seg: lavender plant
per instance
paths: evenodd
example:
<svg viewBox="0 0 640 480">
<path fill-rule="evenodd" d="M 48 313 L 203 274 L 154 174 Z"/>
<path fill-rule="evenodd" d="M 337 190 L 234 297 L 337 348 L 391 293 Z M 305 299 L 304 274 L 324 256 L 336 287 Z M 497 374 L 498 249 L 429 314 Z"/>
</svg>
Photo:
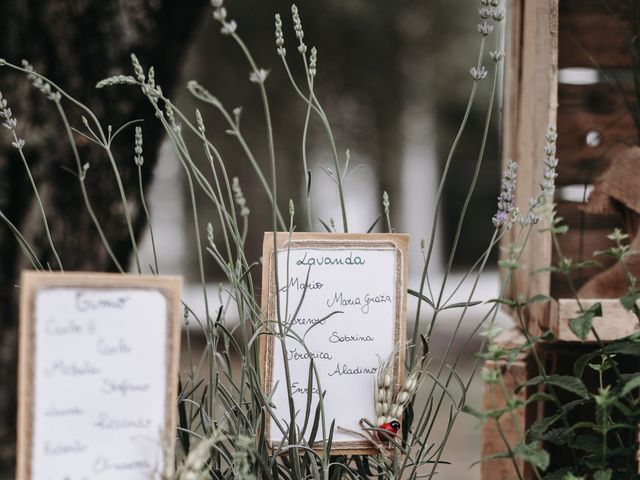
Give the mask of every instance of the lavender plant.
<svg viewBox="0 0 640 480">
<path fill-rule="evenodd" d="M 491 328 L 499 310 L 499 302 L 495 302 L 458 347 L 461 328 L 476 305 L 476 291 L 492 251 L 506 232 L 520 219 L 523 227 L 517 235 L 526 237 L 539 216 L 540 201 L 535 199 L 523 217 L 513 204 L 517 165 L 512 162 L 504 176 L 497 215 L 493 218 L 494 233 L 486 249 L 457 285 L 451 285 L 451 270 L 484 159 L 502 61 L 504 10 L 499 0 L 479 0 L 478 59 L 469 71 L 472 83 L 465 112 L 445 162 L 436 197 L 436 208 L 428 241 L 422 241 L 424 259 L 419 286 L 409 291 L 418 301 L 407 351 L 407 378 L 397 391 L 387 382 L 388 368 L 383 368 L 384 376 L 378 379 L 378 423 L 403 419 L 399 436 L 390 439 L 385 454 L 342 456 L 331 455 L 333 426 L 325 415 L 322 394 L 315 409 L 310 407 L 314 386 L 321 390 L 319 375 L 310 355 L 308 400 L 302 412 L 290 399 L 288 420 L 276 418 L 269 393 L 261 388 L 258 338 L 269 334 L 284 352 L 288 343 L 306 344 L 282 320 L 288 316 L 277 304 L 277 322 L 269 322 L 260 310 L 258 289 L 251 274 L 256 263 L 246 256 L 245 245 L 251 215 L 238 178 L 230 178 L 223 157 L 208 134 L 201 112 L 182 112 L 164 93 L 152 67 L 145 69 L 134 54 L 131 58 L 133 73 L 109 77 L 97 84 L 97 88 L 135 87 L 146 97 L 180 162 L 188 189 L 205 315 L 184 304 L 185 324 L 197 323 L 207 343 L 201 358 L 194 358 L 190 329 L 186 329 L 188 372 L 183 376 L 177 405 L 179 416 L 176 478 L 186 479 L 205 478 L 291 478 L 433 478 L 445 462 L 445 448 L 459 416 L 465 409 L 466 396 L 479 364 L 479 357 L 465 379 L 456 370 L 473 336 L 485 327 Z M 195 81 L 188 82 L 187 90 L 205 106 L 214 108 L 226 121 L 229 133 L 238 141 L 271 206 L 272 231 L 296 231 L 296 202 L 290 199 L 288 213 L 278 208 L 278 175 L 271 107 L 267 87 L 269 70 L 258 65 L 239 33 L 239 27 L 221 0 L 211 0 L 212 17 L 220 26 L 220 34 L 232 38 L 249 67 L 248 80 L 256 86 L 262 104 L 266 153 L 261 152 L 245 138 L 240 121 L 241 109 L 228 110 L 224 103 Z M 311 118 L 321 121 L 334 164 L 324 169 L 335 184 L 343 232 L 350 231 L 345 192 L 351 172 L 349 150 L 341 155 L 324 108 L 315 93 L 315 78 L 322 72 L 316 47 L 308 49 L 299 9 L 294 4 L 290 13 L 296 40 L 293 59 L 285 47 L 283 17 L 275 15 L 275 48 L 295 95 L 306 107 L 302 137 L 304 207 L 309 231 L 313 228 L 310 167 L 306 151 Z M 107 236 L 95 214 L 83 183 L 91 167 L 82 161 L 76 144 L 78 135 L 100 148 L 111 166 L 126 218 L 137 272 L 143 271 L 132 227 L 125 192 L 111 147 L 114 138 L 133 125 L 132 121 L 113 131 L 110 125 L 104 126 L 87 107 L 26 64 L 18 65 L 2 60 L 3 67 L 26 76 L 55 105 L 75 159 L 77 177 L 86 206 L 107 251 L 120 272 L 126 269 L 115 258 Z M 432 262 L 445 182 L 480 89 L 487 84 L 489 94 L 480 144 L 473 168 L 473 176 L 459 218 L 445 273 L 440 285 L 434 284 Z M 432 335 L 444 309 L 458 312 L 444 352 L 438 360 L 426 361 Z M 213 260 L 225 275 L 228 298 L 214 299 L 208 294 L 204 262 Z M 264 425 L 268 418 L 277 424 L 284 441 L 274 450 L 267 448 Z M 23 236 L 0 211 L 0 218 L 9 225 L 34 268 L 44 269 Z M 139 170 L 143 163 L 143 131 L 136 125 L 132 157 Z M 25 143 L 16 136 L 16 120 L 3 99 L 3 116 L 20 153 Z M 215 207 L 216 219 L 201 219 L 195 196 L 202 195 Z M 389 194 L 384 193 L 381 204 L 387 231 L 392 231 Z M 163 267 L 151 229 L 154 257 L 151 273 L 158 274 Z M 451 300 L 467 281 L 472 282 L 466 301 L 456 303 Z M 190 150 L 186 134 L 200 140 L 202 152 Z M 67 105 L 83 113 L 71 123 L 66 112 Z M 291 62 L 302 62 L 303 78 L 294 76 Z M 206 171 L 193 160 L 203 152 L 207 160 Z M 501 298 L 508 293 L 509 273 L 501 286 Z M 263 171 L 259 157 L 267 157 L 269 172 Z M 335 231 L 334 221 L 321 221 L 328 231 Z M 230 310 L 236 310 L 240 322 L 232 323 Z M 143 200 L 143 211 L 152 225 L 149 209 Z M 212 223 L 216 223 L 221 233 L 215 239 Z M 238 358 L 239 368 L 233 371 L 231 358 Z M 205 221 L 207 236 L 202 239 L 200 227 Z M 518 248 L 508 260 L 517 264 Z M 301 415 L 305 428 L 295 428 Z M 280 387 L 291 390 L 289 374 L 287 384 Z M 380 430 L 380 425 L 371 425 L 372 431 Z M 141 180 L 139 194 L 144 198 Z"/>
<path fill-rule="evenodd" d="M 540 194 L 530 202 L 530 211 L 520 219 L 523 226 L 537 225 L 535 233 L 551 235 L 558 263 L 543 269 L 561 274 L 573 294 L 578 310 L 569 325 L 573 333 L 583 341 L 591 334 L 597 340 L 597 347 L 585 350 L 568 371 L 546 353 L 545 344 L 554 339 L 550 330 L 536 337 L 529 333 L 525 320 L 526 309 L 535 303 L 550 301 L 549 297 L 539 295 L 528 299 L 517 296 L 514 289 L 509 298 L 498 300 L 512 309 L 524 338 L 522 344 L 511 347 L 495 344 L 480 356 L 487 360 L 504 362 L 506 369 L 484 369 L 482 377 L 492 392 L 495 387 L 505 401 L 486 411 L 478 411 L 468 405 L 467 410 L 482 422 L 493 422 L 504 444 L 504 451 L 481 460 L 510 459 L 516 476 L 522 480 L 528 478 L 570 480 L 604 480 L 637 478 L 636 458 L 638 449 L 636 430 L 640 415 L 638 392 L 637 358 L 640 354 L 640 337 L 637 333 L 607 344 L 602 341 L 593 325 L 594 319 L 603 315 L 600 301 L 586 307 L 574 287 L 572 273 L 598 264 L 595 260 L 575 261 L 564 255 L 558 237 L 567 233 L 568 228 L 556 213 L 553 198 L 558 160 L 555 156 L 556 129 L 550 128 L 548 132 Z M 529 354 L 534 364 L 532 378 L 514 388 L 505 382 L 505 375 L 521 354 Z M 607 237 L 615 244 L 611 248 L 593 255 L 612 257 L 622 263 L 629 257 L 640 253 L 631 251 L 625 241 L 628 236 L 617 230 Z M 530 227 L 523 243 L 517 236 L 500 265 L 509 275 L 519 268 L 517 252 L 521 252 L 531 231 Z M 620 298 L 620 303 L 639 320 L 637 279 L 628 273 L 628 292 Z M 528 429 L 521 426 L 516 413 L 535 405 L 542 414 Z M 500 421 L 505 416 L 510 416 L 520 440 L 514 444 L 509 442 Z M 504 192 L 512 190 L 505 180 L 499 200 L 497 218 L 511 206 L 504 207 Z M 517 460 L 523 460 L 531 469 L 533 478 L 522 469 L 523 462 Z M 504 178 L 512 178 L 513 165 L 509 164 Z M 524 398 L 520 393 L 524 387 L 534 391 Z M 492 330 L 487 336 L 494 339 L 499 332 Z"/>
</svg>

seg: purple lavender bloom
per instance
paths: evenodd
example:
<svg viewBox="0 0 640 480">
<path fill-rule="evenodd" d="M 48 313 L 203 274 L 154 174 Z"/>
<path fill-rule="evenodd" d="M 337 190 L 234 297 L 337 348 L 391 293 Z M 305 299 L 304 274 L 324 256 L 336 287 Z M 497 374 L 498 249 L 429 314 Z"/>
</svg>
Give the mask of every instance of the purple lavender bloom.
<svg viewBox="0 0 640 480">
<path fill-rule="evenodd" d="M 512 160 L 507 161 L 507 169 L 502 173 L 501 190 L 497 204 L 498 208 L 496 213 L 492 219 L 493 225 L 497 227 L 504 225 L 509 222 L 511 213 L 515 210 L 515 206 L 514 202 L 515 198 L 516 179 L 516 175 L 518 164 Z"/>
</svg>

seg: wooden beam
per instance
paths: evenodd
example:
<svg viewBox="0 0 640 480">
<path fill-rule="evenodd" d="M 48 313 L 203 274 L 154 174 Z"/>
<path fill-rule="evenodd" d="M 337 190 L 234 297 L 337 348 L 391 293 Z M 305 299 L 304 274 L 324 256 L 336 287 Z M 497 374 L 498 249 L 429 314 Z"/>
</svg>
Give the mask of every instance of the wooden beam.
<svg viewBox="0 0 640 480">
<path fill-rule="evenodd" d="M 626 0 L 559 0 L 559 68 L 578 67 L 601 68 L 628 68 L 632 66 L 630 51 L 630 21 L 631 15 L 630 2 Z"/>
</svg>

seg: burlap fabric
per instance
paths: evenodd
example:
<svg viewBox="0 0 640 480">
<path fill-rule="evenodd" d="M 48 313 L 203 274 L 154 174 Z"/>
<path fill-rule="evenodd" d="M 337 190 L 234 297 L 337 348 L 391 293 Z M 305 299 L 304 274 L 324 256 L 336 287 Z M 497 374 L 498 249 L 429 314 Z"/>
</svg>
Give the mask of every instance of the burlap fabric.
<svg viewBox="0 0 640 480">
<path fill-rule="evenodd" d="M 607 214 L 621 211 L 627 220 L 626 231 L 630 237 L 630 251 L 640 252 L 640 235 L 638 231 L 638 227 L 640 216 L 640 147 L 621 147 L 610 153 L 612 157 L 609 167 L 594 183 L 594 188 L 583 210 L 591 214 Z M 622 296 L 628 290 L 629 284 L 626 272 L 640 279 L 640 256 L 634 255 L 625 260 L 624 265 L 620 262 L 592 277 L 578 292 L 579 298 L 614 298 Z"/>
</svg>

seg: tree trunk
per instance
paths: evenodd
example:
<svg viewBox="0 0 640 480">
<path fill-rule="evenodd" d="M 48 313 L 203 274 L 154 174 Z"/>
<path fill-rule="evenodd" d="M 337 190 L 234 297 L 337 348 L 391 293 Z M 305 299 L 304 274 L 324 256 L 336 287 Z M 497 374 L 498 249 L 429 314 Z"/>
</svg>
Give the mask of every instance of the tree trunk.
<svg viewBox="0 0 640 480">
<path fill-rule="evenodd" d="M 201 0 L 174 1 L 168 0 L 3 0 L 0 5 L 0 56 L 15 64 L 25 57 L 42 73 L 91 108 L 100 120 L 117 127 L 134 118 L 143 119 L 144 148 L 143 185 L 149 183 L 163 134 L 144 95 L 135 87 L 112 87 L 95 91 L 95 82 L 110 75 L 130 70 L 129 53 L 136 53 L 145 68 L 154 65 L 159 84 L 169 93 L 179 80 L 180 63 L 205 2 Z M 115 269 L 85 208 L 78 179 L 66 170 L 77 170 L 65 132 L 55 107 L 20 74 L 0 67 L 0 88 L 18 122 L 18 135 L 26 140 L 25 153 L 43 201 L 54 241 L 66 270 L 111 271 Z M 16 301 L 20 270 L 29 266 L 11 232 L 3 222 L 0 226 L 0 360 L 0 471 L 9 474 L 14 469 L 17 343 L 17 316 Z M 4 128 L 0 138 L 0 209 L 23 233 L 44 265 L 56 269 L 57 265 L 44 235 L 43 223 L 22 163 Z M 131 243 L 111 166 L 103 150 L 77 136 L 82 162 L 90 164 L 85 183 L 92 204 L 119 262 L 126 267 L 130 259 Z M 111 147 L 122 177 L 136 236 L 145 225 L 145 216 L 141 214 L 137 168 L 133 159 L 133 130 L 133 126 L 121 134 Z M 83 130 L 83 124 L 78 110 L 65 103 L 72 127 Z"/>
</svg>

